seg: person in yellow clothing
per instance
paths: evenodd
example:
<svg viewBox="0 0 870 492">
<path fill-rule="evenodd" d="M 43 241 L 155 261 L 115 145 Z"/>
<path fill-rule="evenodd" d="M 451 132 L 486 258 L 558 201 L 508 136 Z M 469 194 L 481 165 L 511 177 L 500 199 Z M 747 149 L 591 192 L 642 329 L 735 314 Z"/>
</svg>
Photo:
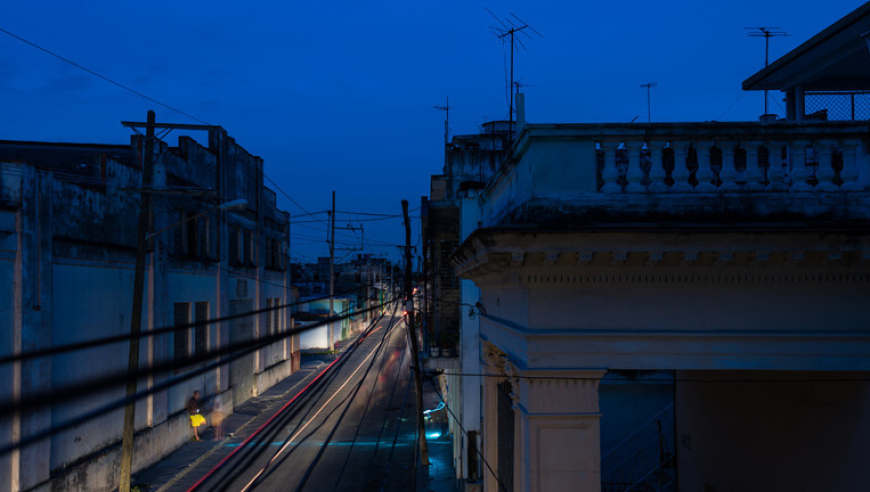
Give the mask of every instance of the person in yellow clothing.
<svg viewBox="0 0 870 492">
<path fill-rule="evenodd" d="M 198 427 L 205 424 L 206 420 L 200 413 L 201 406 L 200 397 L 200 391 L 194 391 L 192 398 L 186 403 L 185 407 L 189 413 L 191 425 L 194 431 L 194 436 L 197 441 L 201 440 L 198 434 Z"/>
</svg>

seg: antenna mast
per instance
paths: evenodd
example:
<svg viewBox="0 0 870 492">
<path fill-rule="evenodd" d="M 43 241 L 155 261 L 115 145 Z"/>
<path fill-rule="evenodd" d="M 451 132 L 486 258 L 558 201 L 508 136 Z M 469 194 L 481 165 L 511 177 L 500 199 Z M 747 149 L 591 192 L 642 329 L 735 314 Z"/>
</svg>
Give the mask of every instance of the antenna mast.
<svg viewBox="0 0 870 492">
<path fill-rule="evenodd" d="M 446 99 L 446 102 L 444 106 L 433 106 L 434 109 L 438 110 L 445 111 L 444 136 L 445 148 L 449 141 L 448 137 L 449 131 L 449 111 L 452 107 L 449 104 L 449 94 Z"/>
<path fill-rule="evenodd" d="M 489 9 L 485 7 L 483 8 L 499 23 L 501 27 L 489 26 L 491 31 L 495 35 L 504 42 L 509 36 L 511 45 L 510 72 L 510 81 L 508 86 L 509 98 L 509 139 L 512 149 L 513 131 L 514 101 L 514 50 L 527 49 L 517 34 L 522 34 L 530 38 L 533 37 L 524 29 L 528 29 L 541 38 L 544 36 L 513 13 L 509 13 L 515 20 L 506 17 L 504 22 Z"/>
<path fill-rule="evenodd" d="M 648 115 L 648 122 L 652 123 L 651 122 L 651 112 L 650 93 L 650 89 L 658 86 L 658 82 L 651 82 L 642 84 L 638 87 L 647 89 Z"/>
<path fill-rule="evenodd" d="M 751 31 L 747 34 L 751 37 L 765 37 L 765 69 L 769 63 L 769 43 L 771 37 L 778 37 L 791 36 L 788 32 L 781 30 L 783 28 L 777 27 L 745 27 L 745 29 Z M 768 114 L 768 90 L 764 90 L 764 115 Z"/>
</svg>

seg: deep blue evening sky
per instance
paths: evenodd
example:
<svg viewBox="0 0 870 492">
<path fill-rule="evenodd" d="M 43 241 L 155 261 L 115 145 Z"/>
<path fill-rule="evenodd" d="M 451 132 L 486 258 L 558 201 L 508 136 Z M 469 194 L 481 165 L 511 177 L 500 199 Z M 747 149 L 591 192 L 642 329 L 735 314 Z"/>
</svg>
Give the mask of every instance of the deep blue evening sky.
<svg viewBox="0 0 870 492">
<path fill-rule="evenodd" d="M 443 113 L 432 109 L 450 95 L 452 132 L 472 133 L 483 120 L 507 118 L 504 56 L 510 55 L 487 28 L 495 23 L 483 6 L 505 16 L 516 13 L 546 37 L 528 40 L 516 59 L 516 77 L 526 84 L 527 118 L 534 122 L 622 122 L 646 120 L 646 96 L 639 83 L 658 82 L 652 94 L 653 121 L 754 120 L 763 110 L 762 94 L 741 92 L 741 81 L 763 66 L 763 39 L 747 37 L 744 26 L 780 26 L 793 36 L 771 40 L 772 61 L 863 3 L 857 0 L 809 1 L 779 0 L 681 1 L 437 2 L 278 2 L 268 6 L 236 1 L 136 3 L 115 0 L 80 2 L 4 2 L 0 8 L 1 27 L 165 103 L 224 127 L 247 150 L 266 159 L 266 174 L 311 213 L 328 209 L 331 190 L 337 190 L 338 210 L 398 214 L 402 197 L 414 208 L 428 191 L 429 176 L 442 170 Z M 0 139 L 120 143 L 129 142 L 129 131 L 118 124 L 122 120 L 144 120 L 147 109 L 155 109 L 159 121 L 192 122 L 0 33 Z M 322 223 L 294 225 L 293 256 L 311 259 L 326 253 Z M 373 251 L 397 255 L 396 247 L 379 244 L 404 242 L 401 220 L 365 222 Z M 295 215 L 302 211 L 279 193 L 279 206 Z"/>
</svg>

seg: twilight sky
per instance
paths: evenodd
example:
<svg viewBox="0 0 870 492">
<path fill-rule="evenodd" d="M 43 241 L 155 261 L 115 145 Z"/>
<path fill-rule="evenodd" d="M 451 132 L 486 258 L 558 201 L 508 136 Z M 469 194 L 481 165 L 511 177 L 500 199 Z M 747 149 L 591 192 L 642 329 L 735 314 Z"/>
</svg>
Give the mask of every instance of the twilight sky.
<svg viewBox="0 0 870 492">
<path fill-rule="evenodd" d="M 512 11 L 545 36 L 524 41 L 529 49 L 516 54 L 516 78 L 525 84 L 527 120 L 534 122 L 623 122 L 647 120 L 646 93 L 640 83 L 658 82 L 652 93 L 652 121 L 755 120 L 764 107 L 762 94 L 741 92 L 741 82 L 763 66 L 763 39 L 747 37 L 744 26 L 779 26 L 792 35 L 771 40 L 771 62 L 862 4 L 860 0 L 789 0 L 708 2 L 699 0 L 593 2 L 586 0 L 535 2 L 500 1 L 370 2 L 359 0 L 324 2 L 208 2 L 45 1 L 31 0 L 0 3 L 0 27 L 162 102 L 225 128 L 247 150 L 266 159 L 266 174 L 310 213 L 329 209 L 331 190 L 336 190 L 338 211 L 400 215 L 403 197 L 415 208 L 428 192 L 429 175 L 442 172 L 443 113 L 432 108 L 451 97 L 451 134 L 473 133 L 483 121 L 507 118 L 506 59 L 510 53 L 487 27 L 496 23 L 483 6 L 506 18 Z M 144 120 L 147 109 L 155 109 L 158 121 L 196 123 L 188 118 L 140 98 L 0 32 L 0 139 L 113 143 L 128 143 L 129 133 L 120 120 Z M 292 227 L 292 257 L 308 260 L 327 254 L 324 224 L 302 216 Z M 365 221 L 367 251 L 396 257 L 405 234 L 400 219 Z M 360 244 L 351 231 L 338 232 L 339 248 Z M 295 215 L 305 213 L 279 192 L 279 206 Z M 337 214 L 341 226 L 378 216 Z M 771 101 L 772 113 L 784 110 Z M 414 221 L 414 238 L 419 235 L 419 223 Z M 203 135 L 191 134 L 204 144 Z"/>
</svg>

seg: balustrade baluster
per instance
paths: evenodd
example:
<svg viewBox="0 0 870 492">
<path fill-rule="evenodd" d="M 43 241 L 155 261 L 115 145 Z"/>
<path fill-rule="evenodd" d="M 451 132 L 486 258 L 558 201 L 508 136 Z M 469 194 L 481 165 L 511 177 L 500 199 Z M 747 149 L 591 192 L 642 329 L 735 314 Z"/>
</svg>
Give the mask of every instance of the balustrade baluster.
<svg viewBox="0 0 870 492">
<path fill-rule="evenodd" d="M 616 163 L 616 149 L 619 143 L 613 142 L 601 142 L 601 148 L 604 152 L 604 163 L 602 171 L 602 175 L 603 185 L 600 191 L 607 193 L 620 192 L 622 187 L 618 184 L 619 172 Z"/>
<path fill-rule="evenodd" d="M 767 171 L 768 181 L 768 189 L 776 191 L 781 191 L 788 188 L 782 157 L 783 142 L 779 141 L 768 141 L 764 143 L 768 150 L 768 162 L 769 166 Z"/>
<path fill-rule="evenodd" d="M 809 171 L 807 167 L 806 151 L 810 142 L 805 140 L 796 140 L 791 142 L 789 146 L 791 163 L 790 169 L 791 169 L 792 184 L 791 189 L 801 191 L 810 190 L 812 187 L 807 181 L 809 177 Z"/>
<path fill-rule="evenodd" d="M 746 184 L 743 189 L 752 190 L 763 189 L 763 168 L 759 159 L 760 142 L 756 141 L 750 141 L 746 143 L 747 160 L 746 167 Z"/>
<path fill-rule="evenodd" d="M 625 147 L 627 152 L 628 162 L 628 166 L 626 174 L 626 178 L 627 182 L 626 191 L 631 192 L 640 192 L 646 190 L 642 184 L 643 176 L 640 159 L 641 155 L 641 150 L 643 142 L 633 142 L 626 143 Z"/>
<path fill-rule="evenodd" d="M 834 191 L 839 188 L 834 182 L 836 174 L 833 168 L 832 149 L 834 141 L 825 139 L 818 142 L 818 169 L 817 174 L 818 184 L 815 188 L 822 191 Z"/>
<path fill-rule="evenodd" d="M 690 174 L 687 168 L 686 160 L 689 142 L 672 142 L 672 146 L 675 158 L 674 169 L 672 175 L 674 183 L 670 190 L 674 191 L 681 192 L 691 191 L 692 187 L 688 181 Z"/>
<path fill-rule="evenodd" d="M 665 183 L 666 173 L 664 168 L 663 153 L 665 142 L 659 141 L 650 141 L 648 144 L 651 154 L 650 171 L 649 176 L 650 180 L 649 191 L 659 192 L 669 189 Z"/>
<path fill-rule="evenodd" d="M 711 162 L 710 152 L 714 142 L 708 141 L 700 141 L 697 148 L 698 162 L 698 170 L 696 176 L 699 183 L 694 190 L 701 192 L 710 192 L 715 190 L 716 188 L 712 182 L 714 178 L 714 174 L 710 166 Z"/>
<path fill-rule="evenodd" d="M 859 172 L 857 157 L 858 158 L 857 150 L 860 144 L 859 140 L 847 140 L 842 144 L 843 154 L 843 169 L 840 174 L 843 184 L 841 188 L 854 191 L 864 189 L 858 182 Z"/>
<path fill-rule="evenodd" d="M 739 189 L 737 182 L 738 178 L 738 172 L 735 165 L 735 148 L 736 142 L 726 141 L 721 144 L 722 156 L 722 167 L 720 176 L 722 183 L 719 190 L 726 191 L 731 191 Z"/>
</svg>

